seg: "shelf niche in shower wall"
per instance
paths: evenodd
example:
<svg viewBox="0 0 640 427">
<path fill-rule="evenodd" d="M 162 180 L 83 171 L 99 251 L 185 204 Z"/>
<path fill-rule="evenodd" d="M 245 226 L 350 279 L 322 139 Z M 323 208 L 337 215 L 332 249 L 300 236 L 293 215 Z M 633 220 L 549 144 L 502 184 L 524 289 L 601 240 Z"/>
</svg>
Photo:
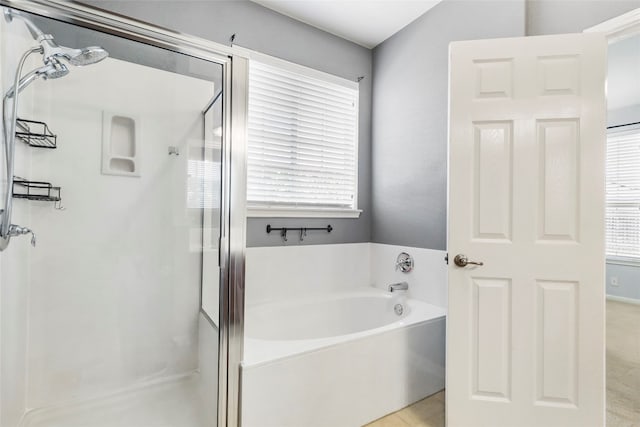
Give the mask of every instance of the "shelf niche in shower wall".
<svg viewBox="0 0 640 427">
<path fill-rule="evenodd" d="M 102 174 L 137 177 L 140 177 L 140 146 L 141 142 L 140 133 L 140 122 L 138 117 L 108 112 L 104 111 L 103 117 L 102 160 Z"/>
</svg>

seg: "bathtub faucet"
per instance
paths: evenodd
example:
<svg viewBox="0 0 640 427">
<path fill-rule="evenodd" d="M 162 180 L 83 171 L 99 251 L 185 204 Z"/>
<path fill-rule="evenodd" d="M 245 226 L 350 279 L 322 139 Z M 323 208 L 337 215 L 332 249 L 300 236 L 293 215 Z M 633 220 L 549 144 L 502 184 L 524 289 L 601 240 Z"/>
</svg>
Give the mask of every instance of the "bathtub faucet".
<svg viewBox="0 0 640 427">
<path fill-rule="evenodd" d="M 405 291 L 408 290 L 408 283 L 406 282 L 401 282 L 397 283 L 389 285 L 388 290 L 389 288 L 389 292 L 392 292 L 401 290 Z"/>
</svg>

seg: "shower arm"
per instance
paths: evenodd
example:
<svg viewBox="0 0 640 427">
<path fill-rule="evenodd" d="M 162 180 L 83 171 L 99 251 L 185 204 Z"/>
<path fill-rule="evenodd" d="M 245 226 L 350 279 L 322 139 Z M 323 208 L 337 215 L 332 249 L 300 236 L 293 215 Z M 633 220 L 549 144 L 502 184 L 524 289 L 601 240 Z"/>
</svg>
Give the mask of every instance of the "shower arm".
<svg viewBox="0 0 640 427">
<path fill-rule="evenodd" d="M 26 26 L 33 38 L 39 42 L 43 39 L 51 36 L 45 35 L 43 31 L 38 28 L 32 20 L 17 11 L 7 8 L 4 13 L 6 22 L 11 22 L 15 19 L 22 21 Z"/>
<path fill-rule="evenodd" d="M 18 95 L 22 71 L 27 58 L 32 54 L 41 52 L 42 48 L 39 46 L 27 50 L 22 56 L 18 64 L 14 81 L 13 92 L 13 96 L 9 96 L 12 89 L 8 91 L 3 100 L 3 120 L 6 179 L 7 184 L 6 187 L 4 209 L 0 211 L 2 216 L 0 224 L 0 252 L 8 246 L 11 236 L 33 233 L 30 229 L 11 224 L 11 219 L 13 199 L 12 194 L 14 175 L 15 134 L 18 108 Z M 8 113 L 8 100 L 13 97 L 11 121 L 6 113 Z M 35 244 L 35 239 L 32 239 L 32 244 Z"/>
</svg>

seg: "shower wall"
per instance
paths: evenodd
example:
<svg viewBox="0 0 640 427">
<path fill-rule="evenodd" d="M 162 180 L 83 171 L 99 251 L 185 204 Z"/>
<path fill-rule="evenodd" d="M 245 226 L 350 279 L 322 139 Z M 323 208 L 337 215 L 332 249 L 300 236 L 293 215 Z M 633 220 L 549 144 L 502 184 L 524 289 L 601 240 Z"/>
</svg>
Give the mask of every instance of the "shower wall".
<svg viewBox="0 0 640 427">
<path fill-rule="evenodd" d="M 192 372 L 198 367 L 198 314 L 200 302 L 201 224 L 200 206 L 188 206 L 189 161 L 202 150 L 203 136 L 202 110 L 213 96 L 213 83 L 112 59 L 91 67 L 75 68 L 64 79 L 37 82 L 32 89 L 36 94 L 34 117 L 45 120 L 58 136 L 58 150 L 32 150 L 32 179 L 49 181 L 62 187 L 63 210 L 56 210 L 48 203 L 16 201 L 31 206 L 30 226 L 38 233 L 38 247 L 31 252 L 30 263 L 28 359 L 28 406 L 33 408 L 81 397 L 93 396 L 161 378 Z M 105 175 L 101 173 L 103 118 L 104 112 L 134 119 L 142 138 L 136 146 L 140 177 Z M 177 147 L 181 155 L 168 155 L 168 146 Z"/>
<path fill-rule="evenodd" d="M 16 426 L 26 406 L 26 380 L 27 316 L 29 281 L 29 259 L 31 252 L 28 237 L 12 241 L 11 250 L 0 253 L 0 426 Z M 25 50 L 33 45 L 26 29 L 15 25 L 8 25 L 4 19 L 0 19 L 0 91 L 2 95 L 12 86 L 14 73 L 20 57 Z M 16 148 L 16 168 L 25 172 L 29 171 L 30 165 L 29 149 L 20 143 Z M 13 215 L 14 223 L 28 225 L 29 205 L 14 206 Z M 31 111 L 33 106 L 33 97 L 31 92 L 25 92 L 20 100 L 22 111 Z M 3 189 L 6 183 L 4 155 L 2 150 L 0 157 L 0 178 Z M 37 58 L 26 61 L 25 69 L 30 70 L 37 64 Z M 0 190 L 1 195 L 4 205 L 4 193 Z"/>
<path fill-rule="evenodd" d="M 0 254 L 1 278 L 0 382 L 1 386 L 0 426 L 16 426 L 25 410 L 94 397 L 201 370 L 212 375 L 203 385 L 211 402 L 216 402 L 217 331 L 199 316 L 200 299 L 202 206 L 195 194 L 198 190 L 194 174 L 203 152 L 203 130 L 202 111 L 214 96 L 214 83 L 109 58 L 91 67 L 71 67 L 71 73 L 62 79 L 34 82 L 21 94 L 19 117 L 44 121 L 58 137 L 57 150 L 31 148 L 17 140 L 16 175 L 61 186 L 64 211 L 55 209 L 53 203 L 15 199 L 13 222 L 32 228 L 38 237 L 37 248 L 31 248 L 27 237 L 14 238 L 8 249 Z M 103 116 L 107 113 L 134 119 L 140 131 L 135 153 L 140 176 L 102 175 Z M 0 30 L 2 94 L 12 83 L 16 62 L 24 50 L 34 43 L 22 25 L 7 24 L 2 20 Z M 38 66 L 39 54 L 25 66 L 25 72 Z M 180 155 L 168 155 L 169 146 L 176 147 Z M 212 348 L 198 348 L 201 340 Z M 199 351 L 205 362 L 198 362 Z"/>
</svg>

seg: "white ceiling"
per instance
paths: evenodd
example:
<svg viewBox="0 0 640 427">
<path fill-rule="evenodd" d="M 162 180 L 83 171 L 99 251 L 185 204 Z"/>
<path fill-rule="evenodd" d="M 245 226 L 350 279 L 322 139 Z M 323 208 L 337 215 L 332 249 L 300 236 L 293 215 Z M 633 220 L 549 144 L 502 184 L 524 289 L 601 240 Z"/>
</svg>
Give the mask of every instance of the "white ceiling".
<svg viewBox="0 0 640 427">
<path fill-rule="evenodd" d="M 640 103 L 640 35 L 636 35 L 619 42 L 610 45 L 608 51 L 607 101 L 609 110 L 613 110 L 628 107 Z"/>
<path fill-rule="evenodd" d="M 440 2 L 442 0 L 251 0 L 268 8 L 368 48 L 372 48 L 384 41 Z"/>
</svg>

